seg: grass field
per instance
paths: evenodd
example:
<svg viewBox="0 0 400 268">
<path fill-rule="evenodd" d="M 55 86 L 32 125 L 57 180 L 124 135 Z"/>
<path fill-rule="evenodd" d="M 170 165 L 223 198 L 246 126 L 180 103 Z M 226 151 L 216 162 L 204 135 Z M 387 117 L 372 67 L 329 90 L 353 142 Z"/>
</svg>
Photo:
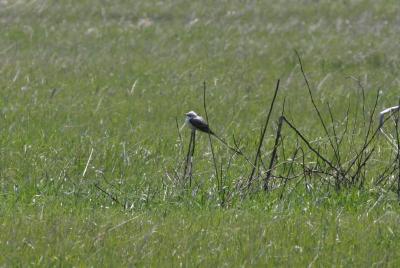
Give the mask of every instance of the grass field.
<svg viewBox="0 0 400 268">
<path fill-rule="evenodd" d="M 314 267 L 339 266 L 400 266 L 400 211 L 397 193 L 399 168 L 396 151 L 383 136 L 372 137 L 377 125 L 379 111 L 399 103 L 400 59 L 398 40 L 400 33 L 400 7 L 396 0 L 382 1 L 353 0 L 345 1 L 181 1 L 100 1 L 0 0 L 0 267 L 53 266 L 152 266 L 160 267 L 192 266 L 211 267 L 265 266 Z M 261 150 L 259 168 L 250 187 L 238 187 L 247 181 L 253 167 L 242 157 L 234 154 L 215 139 L 213 145 L 218 173 L 216 173 L 207 135 L 197 134 L 192 183 L 182 176 L 190 134 L 187 128 L 178 133 L 187 111 L 194 110 L 203 116 L 203 81 L 206 85 L 207 111 L 211 128 L 231 144 L 237 139 L 245 156 L 253 162 L 278 78 L 280 86 Z M 315 149 L 332 164 L 322 160 L 287 124 L 283 126 L 268 191 L 263 192 L 263 183 L 274 145 L 278 119 L 284 109 L 285 116 Z M 328 133 L 324 129 L 312 103 L 295 51 L 299 52 L 312 94 Z M 386 132 L 394 131 L 393 122 L 387 121 Z M 361 156 L 350 166 L 359 151 Z M 346 176 L 339 175 L 343 169 L 348 171 Z M 370 144 L 361 150 L 369 138 Z"/>
</svg>

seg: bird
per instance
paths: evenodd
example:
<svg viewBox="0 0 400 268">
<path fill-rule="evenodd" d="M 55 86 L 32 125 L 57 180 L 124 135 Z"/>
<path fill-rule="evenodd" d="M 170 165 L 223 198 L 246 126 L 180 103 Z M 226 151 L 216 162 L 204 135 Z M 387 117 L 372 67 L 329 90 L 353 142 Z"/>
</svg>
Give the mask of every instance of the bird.
<svg viewBox="0 0 400 268">
<path fill-rule="evenodd" d="M 384 122 L 385 124 L 385 119 L 384 117 L 386 113 L 390 113 L 399 112 L 400 110 L 400 105 L 396 106 L 394 106 L 386 109 L 380 112 L 379 120 L 379 124 L 378 128 L 383 134 L 383 129 L 382 129 Z"/>
<path fill-rule="evenodd" d="M 197 115 L 197 113 L 193 111 L 191 111 L 185 114 L 186 116 L 185 124 L 186 124 L 193 130 L 198 130 L 202 132 L 208 133 L 212 135 L 216 135 L 215 134 L 209 127 L 207 123 L 201 116 Z"/>
<path fill-rule="evenodd" d="M 214 133 L 210 128 L 207 122 L 200 116 L 195 112 L 193 111 L 189 111 L 189 112 L 184 115 L 186 115 L 185 124 L 189 126 L 192 130 L 192 131 L 196 131 L 197 130 L 201 132 L 207 133 L 213 136 L 230 149 L 237 153 L 238 154 L 242 154 L 241 152 L 230 146 L 221 138 Z"/>
</svg>

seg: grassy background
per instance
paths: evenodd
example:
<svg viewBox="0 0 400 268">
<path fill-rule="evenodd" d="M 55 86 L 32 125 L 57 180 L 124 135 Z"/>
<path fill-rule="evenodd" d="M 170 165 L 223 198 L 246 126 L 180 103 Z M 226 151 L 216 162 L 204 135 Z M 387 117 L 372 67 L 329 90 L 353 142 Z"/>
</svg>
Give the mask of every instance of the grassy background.
<svg viewBox="0 0 400 268">
<path fill-rule="evenodd" d="M 233 190 L 236 182 L 249 174 L 251 168 L 241 158 L 235 158 L 230 169 L 225 171 L 224 186 L 233 192 L 232 202 L 224 209 L 220 205 L 207 137 L 199 136 L 195 154 L 194 186 L 189 191 L 184 189 L 174 174 L 185 155 L 178 138 L 176 122 L 183 123 L 183 114 L 192 109 L 204 115 L 202 99 L 203 81 L 207 82 L 208 109 L 211 127 L 230 142 L 233 134 L 241 139 L 245 154 L 253 156 L 276 80 L 281 78 L 281 88 L 272 119 L 277 120 L 286 97 L 286 115 L 312 140 L 323 143 L 324 134 L 311 105 L 294 51 L 298 50 L 302 58 L 318 104 L 327 119 L 326 103 L 330 103 L 340 130 L 348 108 L 353 115 L 360 110 L 360 82 L 365 89 L 368 112 L 373 105 L 376 93 L 380 89 L 379 111 L 398 102 L 400 56 L 397 52 L 400 29 L 399 7 L 396 1 L 242 1 L 124 1 L 17 1 L 0 1 L 0 253 L 0 263 L 6 266 L 90 266 L 106 265 L 229 266 L 264 265 L 366 266 L 374 263 L 379 266 L 399 265 L 399 211 L 396 195 L 390 187 L 374 186 L 375 176 L 392 155 L 385 141 L 378 141 L 379 151 L 367 172 L 365 186 L 360 189 L 346 189 L 338 193 L 317 183 L 311 192 L 306 191 L 302 180 L 290 184 L 283 199 L 279 199 L 280 189 L 267 194 L 255 194 L 242 201 Z M 130 208 L 125 210 L 93 186 L 95 182 L 127 202 Z M 262 158 L 267 159 L 272 147 L 275 123 L 268 130 Z M 230 155 L 222 145 L 215 143 L 219 163 L 226 163 Z M 365 122 L 354 116 L 351 124 L 355 138 Z M 284 131 L 289 149 L 296 142 L 292 132 Z M 348 143 L 341 149 L 344 155 L 352 153 L 353 147 Z M 190 134 L 186 130 L 182 132 L 185 147 Z M 91 150 L 92 158 L 83 177 Z M 354 143 L 363 142 L 361 135 Z"/>
</svg>

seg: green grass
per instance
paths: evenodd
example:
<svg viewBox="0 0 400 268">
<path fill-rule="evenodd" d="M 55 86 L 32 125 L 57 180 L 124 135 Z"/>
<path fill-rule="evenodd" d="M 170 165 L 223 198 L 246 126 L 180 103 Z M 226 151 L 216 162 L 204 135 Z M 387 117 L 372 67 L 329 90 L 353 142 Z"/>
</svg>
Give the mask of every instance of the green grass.
<svg viewBox="0 0 400 268">
<path fill-rule="evenodd" d="M 377 111 L 398 103 L 400 57 L 398 53 L 399 11 L 398 1 L 248 1 L 194 2 L 174 0 L 164 2 L 150 1 L 0 1 L 0 253 L 0 266 L 307 266 L 399 266 L 399 210 L 394 176 L 376 186 L 377 177 L 395 156 L 385 139 L 378 139 L 370 146 L 376 149 L 365 171 L 363 184 L 336 190 L 328 185 L 325 177 L 297 177 L 283 188 L 281 180 L 273 180 L 271 192 L 262 193 L 257 180 L 252 193 L 243 198 L 234 186 L 249 175 L 251 168 L 241 157 L 234 157 L 228 170 L 227 163 L 231 155 L 222 144 L 214 143 L 218 164 L 222 163 L 224 187 L 227 199 L 221 206 L 221 194 L 218 190 L 207 136 L 198 134 L 192 188 L 185 188 L 175 173 L 181 174 L 189 133 L 188 129 L 182 132 L 184 146 L 179 142 L 175 119 L 182 125 L 185 111 L 194 110 L 203 115 L 203 80 L 207 83 L 207 106 L 211 128 L 232 143 L 232 135 L 241 140 L 244 153 L 253 159 L 260 133 L 277 79 L 281 78 L 281 87 L 262 151 L 262 160 L 268 161 L 273 146 L 277 120 L 285 98 L 285 114 L 329 159 L 333 159 L 326 137 L 311 104 L 294 50 L 300 53 L 317 103 L 331 132 L 332 124 L 340 135 L 344 130 L 346 111 L 349 107 L 349 128 L 340 151 L 344 160 L 349 160 L 362 143 L 366 128 L 361 111 L 361 93 L 357 78 L 365 89 L 366 107 L 365 118 L 370 117 L 377 90 L 381 90 Z M 298 139 L 286 125 L 283 130 L 285 153 L 280 147 L 278 155 L 281 164 L 291 155 Z M 96 184 L 128 204 L 126 210 L 96 188 Z M 311 165 L 318 160 L 302 143 L 306 152 L 305 161 Z M 329 102 L 336 122 L 331 124 L 327 107 Z M 283 172 L 287 166 L 280 166 L 274 173 Z M 91 150 L 92 157 L 84 174 Z"/>
</svg>

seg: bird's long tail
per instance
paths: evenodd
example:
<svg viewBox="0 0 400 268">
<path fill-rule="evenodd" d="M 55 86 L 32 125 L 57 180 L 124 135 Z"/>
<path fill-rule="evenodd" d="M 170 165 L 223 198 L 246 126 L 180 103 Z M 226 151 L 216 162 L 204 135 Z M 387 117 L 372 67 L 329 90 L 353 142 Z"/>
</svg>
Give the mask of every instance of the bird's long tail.
<svg viewBox="0 0 400 268">
<path fill-rule="evenodd" d="M 240 155 L 243 155 L 241 154 L 243 153 L 238 150 L 234 148 L 227 144 L 228 143 L 214 133 L 212 132 L 213 133 L 209 133 L 211 134 L 218 140 L 231 150 Z"/>
</svg>

